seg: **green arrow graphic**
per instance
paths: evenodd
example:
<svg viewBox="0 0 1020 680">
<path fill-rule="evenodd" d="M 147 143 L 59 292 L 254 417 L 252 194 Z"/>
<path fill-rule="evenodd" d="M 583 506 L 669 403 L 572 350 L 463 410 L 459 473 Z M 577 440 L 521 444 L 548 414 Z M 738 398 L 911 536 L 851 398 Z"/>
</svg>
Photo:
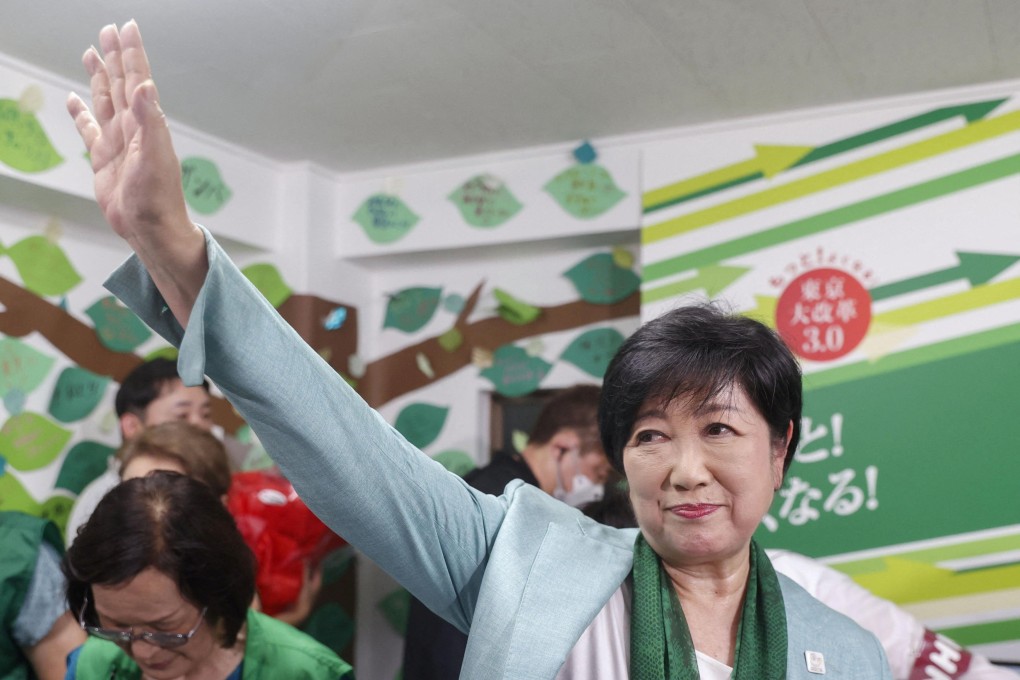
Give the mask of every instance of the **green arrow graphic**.
<svg viewBox="0 0 1020 680">
<path fill-rule="evenodd" d="M 700 269 L 695 276 L 648 290 L 643 290 L 641 294 L 641 303 L 648 303 L 690 292 L 696 290 L 703 289 L 710 298 L 714 297 L 750 270 L 749 268 L 719 265 L 710 265 Z"/>
<path fill-rule="evenodd" d="M 646 282 L 724 261 L 728 259 L 815 234 L 861 220 L 947 195 L 1012 175 L 1020 172 L 1020 153 L 912 186 L 768 229 L 737 239 L 649 264 L 643 268 L 643 280 Z"/>
<path fill-rule="evenodd" d="M 646 213 L 763 177 L 770 177 L 790 167 L 807 154 L 813 151 L 813 147 L 802 146 L 755 145 L 755 157 L 733 164 L 665 186 L 645 193 L 642 198 L 643 209 Z"/>
<path fill-rule="evenodd" d="M 913 163 L 1020 129 L 1020 111 L 1014 111 L 998 117 L 978 121 L 965 127 L 807 177 L 649 226 L 642 229 L 642 242 L 646 244 L 669 238 L 728 219 L 740 216 Z"/>
<path fill-rule="evenodd" d="M 978 286 L 965 291 L 882 313 L 873 316 L 872 324 L 887 324 L 891 326 L 902 326 L 921 323 L 994 304 L 1020 298 L 1020 277 Z"/>
<path fill-rule="evenodd" d="M 972 287 L 986 283 L 1018 261 L 1020 261 L 1020 256 L 964 252 L 958 251 L 956 254 L 960 263 L 956 266 L 873 288 L 869 291 L 873 302 L 964 278 L 968 279 Z"/>
<path fill-rule="evenodd" d="M 816 148 L 790 167 L 798 167 L 864 146 L 947 120 L 959 115 L 963 116 L 970 124 L 982 119 L 1007 100 L 1005 99 L 986 101 L 941 108 L 848 137 Z"/>
<path fill-rule="evenodd" d="M 816 148 L 797 146 L 776 146 L 756 145 L 757 157 L 644 193 L 642 203 L 644 212 L 648 213 L 775 174 L 794 167 L 798 167 L 875 143 L 962 115 L 969 124 L 980 120 L 1007 99 L 994 100 L 941 108 L 850 136 Z"/>
</svg>

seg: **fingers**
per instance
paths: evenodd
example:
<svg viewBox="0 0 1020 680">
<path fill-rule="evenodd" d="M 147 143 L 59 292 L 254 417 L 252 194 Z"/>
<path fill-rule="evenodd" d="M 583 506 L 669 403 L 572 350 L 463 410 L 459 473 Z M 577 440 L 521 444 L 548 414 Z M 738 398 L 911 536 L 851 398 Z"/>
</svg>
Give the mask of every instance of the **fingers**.
<svg viewBox="0 0 1020 680">
<path fill-rule="evenodd" d="M 97 120 L 101 125 L 110 120 L 115 113 L 110 91 L 110 85 L 106 67 L 94 46 L 90 47 L 84 54 L 82 60 L 84 66 L 90 77 L 90 86 L 94 111 Z"/>
<path fill-rule="evenodd" d="M 116 25 L 111 24 L 103 28 L 100 33 L 100 44 L 103 54 L 103 60 L 109 80 L 109 90 L 115 113 L 127 108 L 127 96 L 125 90 L 125 76 L 122 58 L 122 50 L 119 33 Z"/>
<path fill-rule="evenodd" d="M 125 95 L 128 101 L 130 101 L 137 87 L 146 81 L 151 79 L 151 69 L 143 46 L 139 28 L 133 19 L 124 25 L 120 33 L 120 43 L 124 77 Z"/>
<path fill-rule="evenodd" d="M 74 120 L 76 128 L 84 142 L 87 150 L 91 153 L 94 142 L 99 138 L 101 130 L 99 125 L 86 105 L 77 94 L 71 93 L 68 98 L 67 103 L 67 107 L 68 111 Z"/>
</svg>

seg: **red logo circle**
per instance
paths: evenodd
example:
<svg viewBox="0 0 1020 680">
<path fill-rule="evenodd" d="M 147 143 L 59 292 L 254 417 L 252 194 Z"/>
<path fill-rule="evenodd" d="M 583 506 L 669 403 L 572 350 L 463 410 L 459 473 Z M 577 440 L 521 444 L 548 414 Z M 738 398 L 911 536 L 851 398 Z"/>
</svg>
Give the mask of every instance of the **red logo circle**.
<svg viewBox="0 0 1020 680">
<path fill-rule="evenodd" d="M 778 331 L 794 353 L 805 359 L 816 361 L 831 361 L 846 355 L 859 345 L 867 333 L 871 318 L 871 299 L 869 293 L 857 279 L 845 271 L 829 268 L 821 268 L 805 272 L 790 283 L 780 296 L 776 310 L 776 325 Z"/>
</svg>

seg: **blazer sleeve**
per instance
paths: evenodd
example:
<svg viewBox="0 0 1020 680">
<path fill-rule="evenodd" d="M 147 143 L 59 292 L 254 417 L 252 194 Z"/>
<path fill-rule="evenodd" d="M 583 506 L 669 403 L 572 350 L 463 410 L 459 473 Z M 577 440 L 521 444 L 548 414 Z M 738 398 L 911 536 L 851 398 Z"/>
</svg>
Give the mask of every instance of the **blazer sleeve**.
<svg viewBox="0 0 1020 680">
<path fill-rule="evenodd" d="M 196 301 L 186 333 L 169 310 L 139 259 L 133 255 L 108 280 L 105 286 L 166 340 L 180 349 L 178 368 L 184 383 L 197 386 L 206 374 L 221 390 L 258 435 L 262 443 L 312 511 L 432 609 L 444 611 L 453 624 L 467 631 L 491 545 L 506 513 L 508 500 L 479 493 L 407 442 L 354 392 L 347 383 L 296 333 L 236 267 L 206 231 L 209 271 Z"/>
</svg>

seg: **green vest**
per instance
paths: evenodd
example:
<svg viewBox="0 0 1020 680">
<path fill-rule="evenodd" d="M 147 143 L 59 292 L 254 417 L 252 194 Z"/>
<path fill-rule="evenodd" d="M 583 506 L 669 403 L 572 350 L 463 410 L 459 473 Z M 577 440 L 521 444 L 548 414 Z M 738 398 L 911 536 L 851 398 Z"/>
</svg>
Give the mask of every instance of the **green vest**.
<svg viewBox="0 0 1020 680">
<path fill-rule="evenodd" d="M 0 512 L 0 596 L 0 618 L 4 631 L 0 638 L 0 680 L 24 680 L 35 679 L 36 675 L 22 651 L 12 640 L 11 631 L 20 612 L 35 569 L 41 544 L 44 540 L 57 550 L 58 554 L 63 554 L 63 545 L 60 533 L 56 526 L 47 520 L 17 512 Z"/>
<path fill-rule="evenodd" d="M 247 628 L 241 680 L 271 680 L 275 678 L 286 678 L 290 680 L 355 680 L 351 666 L 341 659 L 331 650 L 290 625 L 249 609 L 247 617 Z M 78 658 L 75 679 L 80 680 L 140 680 L 142 671 L 117 644 L 89 637 Z"/>
</svg>

